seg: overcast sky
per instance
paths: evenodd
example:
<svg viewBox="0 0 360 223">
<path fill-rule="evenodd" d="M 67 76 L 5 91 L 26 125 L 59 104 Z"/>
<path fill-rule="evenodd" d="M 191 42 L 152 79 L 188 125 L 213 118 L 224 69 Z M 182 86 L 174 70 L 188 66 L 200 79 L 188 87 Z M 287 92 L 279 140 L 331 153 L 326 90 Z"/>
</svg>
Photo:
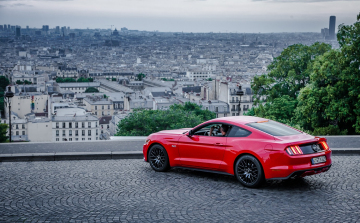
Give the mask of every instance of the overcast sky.
<svg viewBox="0 0 360 223">
<path fill-rule="evenodd" d="M 247 33 L 262 32 L 320 32 L 320 28 L 329 27 L 329 16 L 336 15 L 336 26 L 342 23 L 347 24 L 353 24 L 360 11 L 360 0 L 0 0 L 0 24 L 6 24 L 35 27 L 39 28 L 43 25 L 49 25 L 51 29 L 57 26 L 69 26 L 73 28 L 111 28 L 111 24 L 118 28 L 125 27 L 132 29 L 152 31 L 156 30 L 164 32 L 168 31 L 181 32 L 243 32 Z"/>
</svg>

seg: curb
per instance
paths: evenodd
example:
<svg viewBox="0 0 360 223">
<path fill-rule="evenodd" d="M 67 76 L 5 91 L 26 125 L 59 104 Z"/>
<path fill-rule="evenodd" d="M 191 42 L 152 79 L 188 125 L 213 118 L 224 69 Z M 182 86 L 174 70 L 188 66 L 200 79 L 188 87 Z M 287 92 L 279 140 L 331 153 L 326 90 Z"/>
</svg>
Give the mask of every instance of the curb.
<svg viewBox="0 0 360 223">
<path fill-rule="evenodd" d="M 79 160 L 100 160 L 123 159 L 143 159 L 143 151 L 130 151 L 128 152 L 78 152 L 56 153 L 32 153 L 4 154 L 0 154 L 0 162 L 21 162 L 42 161 L 56 161 Z M 332 150 L 332 155 L 337 156 L 360 155 L 360 149 L 345 149 L 338 148 L 340 149 Z"/>
<path fill-rule="evenodd" d="M 86 153 L 88 152 L 80 153 L 73 152 L 71 153 L 36 153 L 30 154 L 32 153 L 6 154 L 0 154 L 0 162 L 18 162 L 41 161 L 54 161 L 77 160 L 98 160 L 121 159 L 143 159 L 143 151 L 131 151 L 129 152 L 100 152 Z"/>
</svg>

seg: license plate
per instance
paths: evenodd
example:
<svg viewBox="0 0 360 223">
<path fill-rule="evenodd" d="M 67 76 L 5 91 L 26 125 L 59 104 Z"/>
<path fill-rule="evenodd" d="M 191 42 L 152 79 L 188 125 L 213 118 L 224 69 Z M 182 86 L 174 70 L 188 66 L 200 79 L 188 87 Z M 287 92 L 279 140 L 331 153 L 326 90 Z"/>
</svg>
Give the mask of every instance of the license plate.
<svg viewBox="0 0 360 223">
<path fill-rule="evenodd" d="M 315 157 L 311 159 L 312 164 L 315 164 L 322 163 L 326 162 L 326 156 L 322 156 L 318 157 Z"/>
</svg>

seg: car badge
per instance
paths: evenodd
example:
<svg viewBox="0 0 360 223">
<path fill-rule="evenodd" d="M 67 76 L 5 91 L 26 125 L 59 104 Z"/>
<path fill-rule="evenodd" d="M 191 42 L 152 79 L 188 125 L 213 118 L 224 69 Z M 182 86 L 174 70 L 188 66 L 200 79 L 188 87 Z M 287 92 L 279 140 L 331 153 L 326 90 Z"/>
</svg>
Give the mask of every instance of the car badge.
<svg viewBox="0 0 360 223">
<path fill-rule="evenodd" d="M 318 145 L 314 144 L 311 146 L 314 152 L 316 152 L 320 151 L 320 149 Z"/>
</svg>

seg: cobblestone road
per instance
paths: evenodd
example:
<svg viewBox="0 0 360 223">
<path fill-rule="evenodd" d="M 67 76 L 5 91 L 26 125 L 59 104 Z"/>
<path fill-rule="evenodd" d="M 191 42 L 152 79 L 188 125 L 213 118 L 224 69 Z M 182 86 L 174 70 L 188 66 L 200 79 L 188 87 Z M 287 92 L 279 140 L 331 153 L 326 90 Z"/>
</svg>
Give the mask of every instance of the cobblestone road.
<svg viewBox="0 0 360 223">
<path fill-rule="evenodd" d="M 147 163 L 140 160 L 73 161 L 12 163 L 0 163 L 0 221 L 5 222 L 185 222 L 307 222 L 311 221 L 322 222 L 360 222 L 360 156 L 333 156 L 333 168 L 326 173 L 298 180 L 280 181 L 268 183 L 260 189 L 250 189 L 242 187 L 234 177 L 178 169 L 163 173 L 154 172 Z"/>
</svg>

